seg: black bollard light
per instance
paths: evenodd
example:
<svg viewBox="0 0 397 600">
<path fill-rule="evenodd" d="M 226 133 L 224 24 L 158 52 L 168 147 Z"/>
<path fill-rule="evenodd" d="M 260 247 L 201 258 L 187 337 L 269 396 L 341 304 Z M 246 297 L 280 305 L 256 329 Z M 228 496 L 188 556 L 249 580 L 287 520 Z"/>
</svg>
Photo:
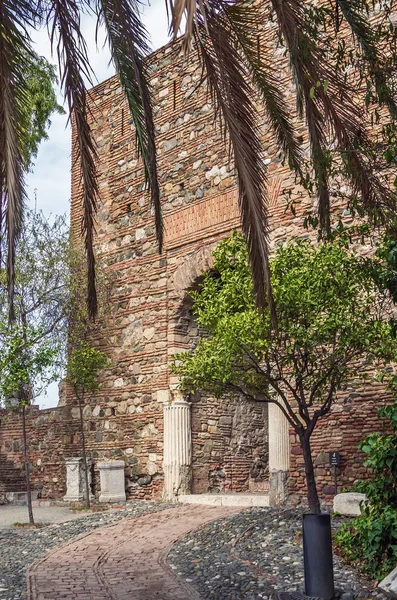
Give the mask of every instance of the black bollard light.
<svg viewBox="0 0 397 600">
<path fill-rule="evenodd" d="M 304 562 L 305 592 L 307 596 L 313 596 L 321 598 L 325 600 L 332 600 L 335 594 L 334 581 L 332 551 L 331 522 L 330 514 L 305 514 L 303 517 L 303 540 Z"/>
</svg>

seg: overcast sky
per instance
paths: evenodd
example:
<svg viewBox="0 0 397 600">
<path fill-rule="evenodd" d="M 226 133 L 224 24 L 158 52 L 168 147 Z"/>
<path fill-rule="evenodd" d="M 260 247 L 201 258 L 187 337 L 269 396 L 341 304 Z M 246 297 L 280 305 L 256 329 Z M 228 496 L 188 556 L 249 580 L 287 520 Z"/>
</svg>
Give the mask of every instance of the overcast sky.
<svg viewBox="0 0 397 600">
<path fill-rule="evenodd" d="M 37 208 L 42 210 L 46 215 L 69 213 L 70 202 L 71 137 L 66 115 L 54 115 L 49 133 L 49 139 L 41 144 L 33 171 L 28 175 L 27 180 L 29 201 L 32 206 L 37 202 Z M 100 35 L 99 48 L 95 45 L 95 19 L 85 15 L 82 20 L 82 30 L 88 47 L 90 63 L 96 75 L 97 81 L 101 82 L 114 74 L 113 64 L 109 64 L 110 56 L 107 48 L 103 48 L 104 34 Z M 157 49 L 168 42 L 168 26 L 164 0 L 152 0 L 149 5 L 144 7 L 143 17 L 151 38 L 153 49 Z M 47 30 L 34 33 L 33 38 L 36 51 L 56 64 L 56 56 L 51 57 L 51 50 Z M 47 408 L 57 405 L 58 397 L 57 384 L 52 384 L 47 391 L 47 395 L 36 399 L 34 403 L 39 403 L 41 408 Z M 59 103 L 63 105 L 63 97 L 59 93 Z"/>
</svg>

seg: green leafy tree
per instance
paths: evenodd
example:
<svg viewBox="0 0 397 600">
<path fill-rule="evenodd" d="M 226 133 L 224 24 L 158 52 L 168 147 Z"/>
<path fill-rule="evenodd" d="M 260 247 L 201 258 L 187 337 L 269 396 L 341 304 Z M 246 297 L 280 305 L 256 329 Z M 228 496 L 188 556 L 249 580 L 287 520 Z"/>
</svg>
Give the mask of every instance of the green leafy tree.
<svg viewBox="0 0 397 600">
<path fill-rule="evenodd" d="M 83 416 L 83 405 L 88 394 L 93 394 L 100 389 L 99 371 L 107 366 L 109 361 L 106 355 L 102 352 L 92 347 L 86 342 L 82 342 L 79 346 L 72 350 L 68 363 L 68 370 L 67 381 L 72 387 L 78 402 L 80 417 L 80 426 L 85 474 L 86 504 L 90 507 L 90 495 L 87 464 L 87 460 Z"/>
<path fill-rule="evenodd" d="M 18 249 L 15 269 L 14 314 L 13 326 L 40 329 L 47 341 L 65 362 L 68 330 L 68 317 L 71 300 L 71 254 L 69 240 L 69 230 L 64 216 L 58 216 L 48 220 L 41 211 L 27 210 L 24 230 L 18 242 Z M 0 319 L 3 324 L 7 322 L 9 305 L 7 295 L 7 274 L 4 267 L 0 272 Z M 2 250 L 7 243 L 3 239 Z"/>
<path fill-rule="evenodd" d="M 243 2 L 239 0 L 165 0 L 169 12 L 173 37 L 178 36 L 184 19 L 186 24 L 182 43 L 186 54 L 194 43 L 195 52 L 190 54 L 209 89 L 216 113 L 227 132 L 237 174 L 242 227 L 247 240 L 257 302 L 263 307 L 266 288 L 274 326 L 276 319 L 272 297 L 268 263 L 266 169 L 263 159 L 264 148 L 259 127 L 264 112 L 278 148 L 300 181 L 318 200 L 318 218 L 321 229 L 330 231 L 335 164 L 343 166 L 343 173 L 351 187 L 354 204 L 367 213 L 372 222 L 385 221 L 395 212 L 396 197 L 373 164 L 373 144 L 363 120 L 378 119 L 382 108 L 392 123 L 397 113 L 393 84 L 396 58 L 395 50 L 396 30 L 392 21 L 393 1 L 381 0 L 379 13 L 370 21 L 373 2 L 369 0 L 333 0 L 327 3 L 308 2 L 304 0 L 271 0 Z M 150 72 L 146 59 L 150 51 L 149 36 L 143 23 L 141 4 L 132 0 L 98 0 L 87 3 L 82 0 L 48 0 L 40 3 L 12 0 L 0 6 L 0 175 L 6 219 L 0 218 L 8 243 L 8 281 L 11 305 L 16 241 L 21 230 L 24 193 L 24 159 L 19 142 L 26 96 L 25 79 L 31 44 L 28 28 L 46 25 L 59 62 L 61 84 L 76 125 L 75 150 L 81 165 L 83 230 L 88 263 L 88 300 L 91 316 L 95 316 L 97 308 L 95 280 L 94 223 L 99 196 L 96 161 L 96 147 L 90 126 L 87 87 L 93 81 L 86 43 L 80 26 L 81 16 L 89 8 L 105 30 L 112 57 L 129 105 L 153 209 L 160 252 L 163 236 L 151 89 L 149 83 Z M 287 87 L 278 77 L 281 53 L 285 55 L 285 66 L 289 75 Z M 298 138 L 306 128 L 310 151 L 307 161 Z M 286 97 L 285 86 L 296 99 L 296 111 Z M 265 31 L 271 39 L 262 44 Z"/>
<path fill-rule="evenodd" d="M 20 327 L 16 326 L 10 329 L 4 321 L 0 321 L 0 397 L 5 405 L 21 413 L 22 417 L 23 441 L 23 451 L 28 503 L 29 523 L 34 524 L 31 492 L 29 462 L 28 457 L 28 444 L 26 428 L 26 407 L 30 405 L 34 389 L 40 393 L 40 387 L 51 383 L 59 375 L 59 356 L 53 345 L 46 340 L 46 333 L 42 330 L 25 325 Z"/>
<path fill-rule="evenodd" d="M 3 125 L 8 131 L 7 137 L 0 138 L 0 162 L 3 166 L 1 170 L 7 170 L 12 181 L 12 187 L 17 187 L 23 179 L 24 173 L 31 169 L 41 141 L 47 139 L 47 130 L 51 123 L 50 119 L 53 112 L 64 113 L 63 108 L 58 104 L 55 89 L 57 78 L 55 68 L 45 58 L 40 56 L 30 48 L 18 45 L 13 49 L 8 50 L 13 53 L 13 61 L 18 62 L 20 81 L 8 82 L 8 92 L 12 94 L 18 84 L 22 88 L 12 100 L 8 97 L 1 99 L 7 104 L 1 106 Z M 1 259 L 6 258 L 6 270 L 10 321 L 14 321 L 14 299 L 16 275 L 15 270 L 17 243 L 24 233 L 23 221 L 26 210 L 24 205 L 25 197 L 24 191 L 17 199 L 3 172 L 0 176 L 0 237 L 2 249 Z M 16 163 L 6 165 L 8 152 L 18 157 Z M 8 132 L 14 125 L 15 129 L 11 137 Z M 5 34 L 0 24 L 0 37 Z M 14 122 L 12 115 L 17 116 L 18 122 Z M 6 202 L 7 207 L 5 213 L 2 212 Z M 1 48 L 2 50 L 5 42 L 3 37 Z M 16 106 L 8 105 L 12 101 Z M 32 215 L 26 214 L 27 219 Z"/>
<path fill-rule="evenodd" d="M 250 400 L 277 404 L 298 437 L 303 452 L 309 505 L 311 512 L 320 513 L 320 505 L 315 480 L 310 440 L 317 423 L 330 412 L 338 390 L 352 378 L 362 376 L 363 362 L 374 366 L 397 355 L 393 323 L 384 318 L 393 310 L 388 292 L 381 292 L 374 278 L 375 264 L 349 251 L 343 241 L 327 242 L 317 247 L 308 241 L 297 240 L 278 248 L 270 264 L 278 331 L 272 328 L 269 311 L 259 312 L 253 298 L 253 284 L 245 241 L 241 235 L 235 233 L 232 237 L 221 242 L 214 252 L 214 268 L 206 273 L 198 291 L 191 293 L 193 300 L 192 309 L 199 327 L 207 332 L 193 351 L 175 356 L 174 371 L 180 375 L 180 387 L 187 392 L 202 391 L 227 399 L 227 394 L 239 394 Z"/>
<path fill-rule="evenodd" d="M 28 498 L 29 520 L 33 523 L 26 426 L 26 410 L 32 399 L 46 389 L 48 384 L 60 378 L 65 367 L 68 326 L 68 318 L 71 302 L 69 256 L 70 256 L 68 228 L 63 217 L 56 217 L 52 223 L 47 220 L 41 212 L 27 211 L 24 231 L 18 243 L 19 250 L 15 267 L 15 286 L 14 319 L 10 326 L 8 316 L 7 277 L 5 269 L 0 271 L 0 397 L 7 405 L 12 404 L 22 417 L 24 459 Z"/>
<path fill-rule="evenodd" d="M 31 169 L 33 160 L 37 155 L 40 142 L 49 138 L 47 132 L 51 124 L 51 116 L 55 113 L 64 114 L 64 108 L 57 103 L 56 88 L 58 81 L 55 67 L 47 61 L 44 57 L 40 56 L 33 52 L 27 58 L 27 69 L 25 75 L 26 97 L 21 109 L 23 124 L 20 134 L 21 153 L 24 161 L 24 166 L 26 170 Z"/>
</svg>

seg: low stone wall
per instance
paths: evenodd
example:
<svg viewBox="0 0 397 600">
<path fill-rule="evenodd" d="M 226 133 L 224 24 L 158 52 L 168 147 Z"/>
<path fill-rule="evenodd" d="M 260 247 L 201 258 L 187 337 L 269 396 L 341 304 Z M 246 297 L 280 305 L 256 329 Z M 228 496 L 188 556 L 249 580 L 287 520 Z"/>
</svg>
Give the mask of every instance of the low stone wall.
<svg viewBox="0 0 397 600">
<path fill-rule="evenodd" d="M 29 461 L 31 468 L 31 481 L 33 489 L 37 491 L 42 498 L 60 498 L 64 495 L 66 488 L 65 480 L 66 474 L 63 459 L 65 455 L 72 455 L 75 426 L 70 415 L 70 409 L 66 407 L 41 410 L 33 406 L 27 412 L 27 433 L 29 449 Z M 22 420 L 21 415 L 12 411 L 1 411 L 0 438 L 0 455 L 1 459 L 0 468 L 0 487 L 2 483 L 6 491 L 25 491 L 22 427 Z M 14 477 L 10 477 L 6 469 L 12 465 Z"/>
<path fill-rule="evenodd" d="M 97 408 L 95 417 L 92 416 L 93 409 L 88 404 L 84 409 L 84 422 L 86 437 L 87 453 L 94 463 L 94 487 L 97 496 L 100 491 L 99 472 L 96 465 L 99 460 L 125 460 L 126 487 L 128 496 L 135 498 L 160 498 L 163 487 L 163 476 L 160 465 L 163 457 L 155 455 L 154 439 L 162 434 L 156 422 L 148 423 L 136 417 L 132 420 L 131 416 L 122 418 L 118 415 L 107 415 L 105 409 Z M 42 410 L 32 406 L 27 412 L 27 429 L 32 488 L 43 498 L 60 499 L 66 494 L 66 475 L 65 458 L 81 456 L 81 438 L 77 406 L 68 405 L 50 409 Z M 0 491 L 21 491 L 25 490 L 21 416 L 15 412 L 2 410 L 0 416 Z M 133 444 L 133 440 L 138 438 L 138 429 L 140 433 L 139 438 L 145 442 L 145 447 L 141 448 L 141 443 Z M 144 456 L 142 460 L 138 457 L 141 449 Z"/>
</svg>

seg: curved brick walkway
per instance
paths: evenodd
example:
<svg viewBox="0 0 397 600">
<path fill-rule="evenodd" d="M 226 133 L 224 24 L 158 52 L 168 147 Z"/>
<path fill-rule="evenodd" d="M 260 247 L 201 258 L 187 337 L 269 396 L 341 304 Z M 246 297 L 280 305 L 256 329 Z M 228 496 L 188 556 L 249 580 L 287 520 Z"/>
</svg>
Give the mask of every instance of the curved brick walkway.
<svg viewBox="0 0 397 600">
<path fill-rule="evenodd" d="M 178 580 L 166 566 L 165 558 L 171 545 L 180 537 L 197 528 L 213 520 L 236 513 L 242 509 L 229 507 L 215 507 L 192 505 L 182 505 L 134 518 L 126 519 L 110 527 L 106 527 L 84 535 L 56 549 L 31 565 L 27 571 L 28 594 L 30 600 L 198 600 L 196 593 Z"/>
</svg>

